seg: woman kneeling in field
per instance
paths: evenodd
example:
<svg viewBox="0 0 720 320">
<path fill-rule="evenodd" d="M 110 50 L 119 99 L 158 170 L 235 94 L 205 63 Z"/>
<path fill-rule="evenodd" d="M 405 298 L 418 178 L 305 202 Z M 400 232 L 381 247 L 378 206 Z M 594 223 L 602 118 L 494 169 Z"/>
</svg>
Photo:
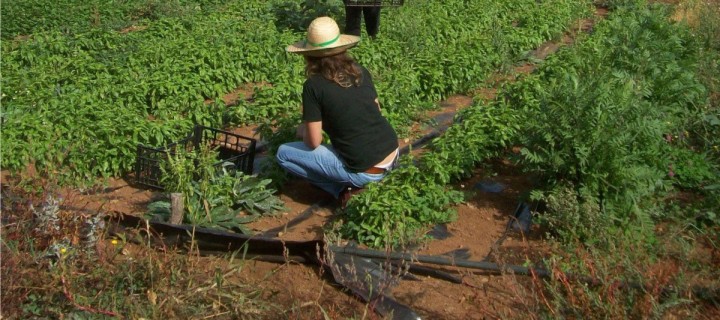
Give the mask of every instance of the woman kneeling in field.
<svg viewBox="0 0 720 320">
<path fill-rule="evenodd" d="M 396 163 L 399 153 L 396 133 L 388 121 L 382 116 L 377 94 L 370 73 L 347 54 L 347 50 L 357 44 L 360 39 L 356 36 L 341 34 L 335 21 L 328 17 L 320 17 L 311 22 L 305 39 L 287 47 L 287 51 L 305 56 L 307 78 L 303 85 L 302 98 L 302 122 L 297 129 L 297 137 L 303 140 L 281 145 L 277 152 L 278 164 L 291 173 L 303 178 L 341 200 L 343 206 L 353 191 L 373 182 L 383 179 Z M 323 131 L 328 135 L 331 145 L 322 144 Z"/>
</svg>

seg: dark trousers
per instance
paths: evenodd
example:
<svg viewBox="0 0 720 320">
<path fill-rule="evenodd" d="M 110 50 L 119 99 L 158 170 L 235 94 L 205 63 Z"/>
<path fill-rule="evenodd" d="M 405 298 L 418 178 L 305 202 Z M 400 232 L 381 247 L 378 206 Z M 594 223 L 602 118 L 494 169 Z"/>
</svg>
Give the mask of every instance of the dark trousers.
<svg viewBox="0 0 720 320">
<path fill-rule="evenodd" d="M 369 6 L 365 7 L 355 6 L 345 6 L 346 15 L 345 34 L 360 36 L 361 32 L 361 17 L 364 16 L 366 30 L 369 36 L 373 38 L 377 35 L 380 21 L 380 6 L 374 7 Z"/>
</svg>

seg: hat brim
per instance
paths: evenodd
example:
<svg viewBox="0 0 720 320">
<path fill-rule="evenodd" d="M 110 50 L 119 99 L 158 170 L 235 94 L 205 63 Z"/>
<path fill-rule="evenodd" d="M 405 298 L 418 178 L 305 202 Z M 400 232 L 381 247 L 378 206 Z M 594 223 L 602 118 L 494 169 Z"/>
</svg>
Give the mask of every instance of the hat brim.
<svg viewBox="0 0 720 320">
<path fill-rule="evenodd" d="M 309 44 L 304 39 L 286 47 L 287 52 L 316 57 L 320 57 L 334 55 L 345 51 L 348 49 L 353 47 L 359 43 L 361 37 L 350 35 L 342 34 L 338 40 L 330 46 L 322 47 L 316 47 Z"/>
</svg>

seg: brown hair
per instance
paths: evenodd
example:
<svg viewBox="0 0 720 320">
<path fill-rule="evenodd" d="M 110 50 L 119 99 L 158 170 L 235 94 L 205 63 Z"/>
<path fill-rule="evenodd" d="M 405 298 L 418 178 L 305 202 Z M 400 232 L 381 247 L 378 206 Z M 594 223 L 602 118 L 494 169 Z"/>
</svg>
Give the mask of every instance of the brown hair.
<svg viewBox="0 0 720 320">
<path fill-rule="evenodd" d="M 306 62 L 305 72 L 307 77 L 317 74 L 321 75 L 325 78 L 336 83 L 342 87 L 359 86 L 362 81 L 362 74 L 360 68 L 356 65 L 355 60 L 344 52 L 335 55 L 323 57 L 317 57 L 305 56 Z"/>
</svg>

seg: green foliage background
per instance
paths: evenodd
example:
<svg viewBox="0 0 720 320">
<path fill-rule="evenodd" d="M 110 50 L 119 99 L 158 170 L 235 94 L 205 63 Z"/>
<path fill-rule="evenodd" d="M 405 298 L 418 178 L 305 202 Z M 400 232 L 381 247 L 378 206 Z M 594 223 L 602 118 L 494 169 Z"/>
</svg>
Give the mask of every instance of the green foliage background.
<svg viewBox="0 0 720 320">
<path fill-rule="evenodd" d="M 593 241 L 598 234 L 613 229 L 642 238 L 652 238 L 654 219 L 665 218 L 662 197 L 675 186 L 697 190 L 717 181 L 717 165 L 705 152 L 692 149 L 687 138 L 695 124 L 707 116 L 707 91 L 697 76 L 698 69 L 699 47 L 688 27 L 670 22 L 665 6 L 658 5 L 646 6 L 641 2 L 616 8 L 610 16 L 596 25 L 593 33 L 569 49 L 550 57 L 536 73 L 506 88 L 505 95 L 526 119 L 519 136 L 523 149 L 520 161 L 528 171 L 541 174 L 542 186 L 538 188 L 535 197 L 549 201 L 552 213 L 544 218 L 568 241 L 576 240 Z"/>
<path fill-rule="evenodd" d="M 270 153 L 281 143 L 293 138 L 289 133 L 299 120 L 303 59 L 283 52 L 286 45 L 303 38 L 303 24 L 318 15 L 332 15 L 341 25 L 344 19 L 340 0 L 292 1 L 122 1 L 112 4 L 63 0 L 52 5 L 36 0 L 27 2 L 12 2 L 3 6 L 2 89 L 3 156 L 1 166 L 16 173 L 30 165 L 69 184 L 125 174 L 133 167 L 136 144 L 162 145 L 183 136 L 195 123 L 218 127 L 260 124 L 264 139 L 271 142 Z M 675 187 L 706 191 L 716 183 L 717 134 L 719 125 L 717 107 L 708 108 L 705 86 L 695 76 L 705 70 L 717 70 L 717 55 L 700 55 L 700 45 L 712 47 L 715 37 L 700 38 L 681 25 L 669 22 L 663 5 L 648 6 L 644 1 L 607 1 L 614 12 L 585 38 L 580 33 L 573 48 L 554 55 L 534 74 L 505 89 L 496 102 L 478 102 L 462 113 L 444 136 L 433 143 L 429 153 L 396 172 L 351 203 L 343 234 L 377 246 L 398 243 L 398 238 L 386 236 L 389 229 L 404 237 L 421 233 L 424 227 L 453 219 L 449 206 L 462 200 L 458 193 L 447 190 L 447 184 L 467 176 L 475 165 L 503 153 L 511 145 L 524 145 L 520 161 L 527 170 L 543 177 L 534 198 L 567 197 L 559 203 L 574 203 L 594 210 L 573 212 L 571 218 L 586 226 L 557 227 L 585 240 L 608 226 L 617 227 L 648 237 L 655 218 L 664 216 L 658 197 Z M 451 0 L 443 1 L 412 1 L 401 7 L 383 10 L 380 38 L 363 42 L 351 52 L 374 76 L 385 115 L 403 136 L 424 111 L 436 109 L 436 102 L 456 93 L 468 93 L 485 82 L 490 74 L 521 62 L 540 44 L 580 27 L 573 22 L 591 14 L 591 1 L 550 0 L 475 1 Z M 221 98 L 247 84 L 257 84 L 251 98 L 226 105 Z M 269 169 L 277 184 L 283 177 Z M 709 67 L 698 70 L 699 61 Z"/>
<path fill-rule="evenodd" d="M 17 171 L 31 163 L 39 169 L 65 178 L 65 184 L 91 180 L 99 176 L 117 176 L 128 172 L 133 165 L 135 144 L 160 145 L 176 140 L 197 123 L 215 127 L 275 122 L 280 119 L 298 118 L 302 77 L 302 59 L 284 53 L 284 46 L 304 37 L 291 23 L 330 13 L 342 24 L 341 1 L 178 1 L 176 6 L 155 1 L 130 1 L 111 6 L 93 2 L 60 1 L 57 5 L 36 6 L 14 2 L 3 7 L 2 35 L 13 39 L 4 41 L 2 49 L 2 120 L 5 125 L 2 167 Z M 451 94 L 470 90 L 497 67 L 511 62 L 544 41 L 562 32 L 573 18 L 588 13 L 588 3 L 563 0 L 542 2 L 516 0 L 501 4 L 490 1 L 413 2 L 383 12 L 382 37 L 377 41 L 364 41 L 352 54 L 374 73 L 386 115 L 401 133 L 406 131 L 419 112 L 435 108 L 436 101 Z M 265 85 L 256 88 L 252 101 L 242 100 L 231 106 L 225 106 L 220 97 L 248 83 Z M 22 16 L 45 19 L 31 25 Z M 97 12 L 101 18 L 99 24 L 89 23 Z M 128 25 L 136 26 L 133 32 L 122 31 Z"/>
</svg>

